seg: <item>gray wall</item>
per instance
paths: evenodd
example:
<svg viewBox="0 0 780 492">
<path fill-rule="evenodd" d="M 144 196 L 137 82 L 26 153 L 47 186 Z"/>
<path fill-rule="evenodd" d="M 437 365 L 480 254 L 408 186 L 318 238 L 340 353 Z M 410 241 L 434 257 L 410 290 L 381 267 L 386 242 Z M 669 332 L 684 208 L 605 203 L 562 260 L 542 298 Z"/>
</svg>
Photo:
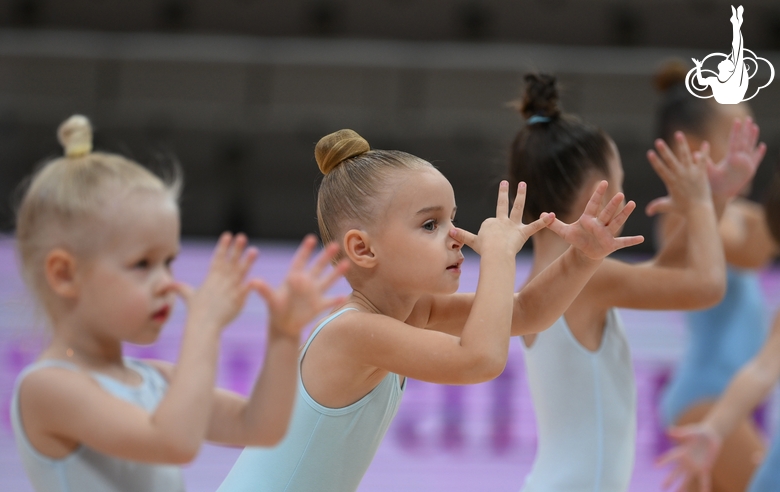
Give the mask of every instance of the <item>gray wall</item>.
<svg viewBox="0 0 780 492">
<path fill-rule="evenodd" d="M 0 223 L 5 231 L 11 229 L 10 191 L 42 158 L 60 153 L 55 137 L 56 125 L 75 111 L 89 116 L 97 128 L 96 147 L 129 155 L 154 166 L 174 156 L 184 168 L 183 227 L 187 235 L 213 235 L 226 228 L 243 230 L 256 237 L 298 238 L 315 229 L 315 192 L 318 173 L 313 157 L 314 144 L 323 135 L 340 128 L 352 128 L 366 137 L 373 147 L 403 149 L 435 163 L 454 184 L 462 227 L 474 229 L 492 212 L 497 181 L 503 176 L 509 145 L 522 120 L 505 105 L 519 94 L 522 75 L 532 69 L 555 72 L 562 82 L 564 107 L 605 128 L 619 145 L 626 173 L 625 192 L 641 206 L 628 223 L 626 233 L 650 233 L 650 223 L 640 208 L 664 191 L 643 156 L 653 139 L 653 114 L 657 98 L 650 81 L 660 62 L 671 56 L 702 58 L 706 50 L 560 47 L 539 45 L 283 39 L 155 34 L 88 33 L 48 31 L 0 30 Z M 754 100 L 753 107 L 770 150 L 760 176 L 768 175 L 780 151 L 780 82 L 775 82 Z M 780 55 L 761 51 L 766 56 L 780 69 Z"/>
</svg>

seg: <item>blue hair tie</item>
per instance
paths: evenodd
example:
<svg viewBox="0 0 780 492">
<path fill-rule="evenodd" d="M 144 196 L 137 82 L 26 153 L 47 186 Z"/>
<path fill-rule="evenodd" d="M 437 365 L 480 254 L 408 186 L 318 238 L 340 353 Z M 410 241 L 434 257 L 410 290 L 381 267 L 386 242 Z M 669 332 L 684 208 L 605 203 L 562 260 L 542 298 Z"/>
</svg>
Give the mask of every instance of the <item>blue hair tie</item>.
<svg viewBox="0 0 780 492">
<path fill-rule="evenodd" d="M 534 115 L 528 119 L 527 122 L 528 126 L 538 123 L 547 123 L 551 121 L 552 120 L 548 117 L 540 115 Z"/>
</svg>

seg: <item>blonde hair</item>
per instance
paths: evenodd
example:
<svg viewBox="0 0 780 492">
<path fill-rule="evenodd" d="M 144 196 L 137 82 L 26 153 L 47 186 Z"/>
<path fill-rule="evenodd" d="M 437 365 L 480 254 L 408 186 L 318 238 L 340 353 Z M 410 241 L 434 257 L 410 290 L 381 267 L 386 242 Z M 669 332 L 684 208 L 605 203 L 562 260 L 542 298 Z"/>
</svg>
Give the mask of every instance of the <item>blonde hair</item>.
<svg viewBox="0 0 780 492">
<path fill-rule="evenodd" d="M 138 190 L 164 193 L 175 201 L 178 197 L 182 182 L 177 171 L 168 183 L 133 161 L 119 155 L 92 151 L 92 128 L 88 119 L 80 115 L 74 115 L 61 124 L 57 132 L 58 140 L 63 147 L 65 156 L 45 162 L 31 177 L 17 209 L 16 242 L 24 278 L 35 295 L 46 304 L 47 298 L 44 264 L 46 256 L 53 248 L 62 247 L 76 254 L 85 254 L 98 248 L 96 235 L 92 233 L 95 227 L 110 227 L 104 212 L 107 206 Z"/>
<path fill-rule="evenodd" d="M 407 153 L 399 151 L 379 150 L 371 150 L 368 142 L 352 130 L 343 129 L 321 138 L 315 148 L 315 157 L 320 170 L 325 175 L 318 192 L 317 215 L 321 238 L 326 243 L 336 240 L 347 231 L 342 230 L 347 220 L 368 225 L 377 213 L 375 205 L 377 197 L 381 195 L 383 186 L 394 173 L 405 170 L 416 170 L 433 167 L 429 162 Z"/>
</svg>

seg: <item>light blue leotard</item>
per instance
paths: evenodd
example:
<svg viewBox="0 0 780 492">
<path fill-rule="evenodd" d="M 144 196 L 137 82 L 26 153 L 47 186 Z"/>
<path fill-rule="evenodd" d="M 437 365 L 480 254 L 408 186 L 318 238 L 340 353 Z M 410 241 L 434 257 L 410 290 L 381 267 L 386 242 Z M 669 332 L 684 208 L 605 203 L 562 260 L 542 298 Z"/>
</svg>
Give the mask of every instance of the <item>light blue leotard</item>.
<svg viewBox="0 0 780 492">
<path fill-rule="evenodd" d="M 53 367 L 82 372 L 78 367 L 65 361 L 43 360 L 25 368 L 17 379 L 11 406 L 11 420 L 19 454 L 30 481 L 37 492 L 180 492 L 184 490 L 183 476 L 180 467 L 171 465 L 157 465 L 130 461 L 109 456 L 82 445 L 64 458 L 55 459 L 44 456 L 35 450 L 29 441 L 23 428 L 18 401 L 19 388 L 24 377 L 34 371 L 45 368 Z M 147 364 L 135 359 L 125 358 L 126 365 L 141 375 L 142 383 L 138 386 L 129 386 L 107 376 L 95 373 L 89 373 L 104 390 L 113 395 L 151 412 L 155 410 L 167 389 L 167 383 L 159 372 Z"/>
<path fill-rule="evenodd" d="M 758 276 L 755 272 L 729 268 L 727 274 L 727 288 L 725 296 L 721 303 L 710 309 L 686 313 L 689 338 L 687 349 L 662 397 L 660 410 L 663 423 L 666 427 L 673 425 L 685 410 L 700 402 L 719 398 L 737 371 L 758 353 L 765 340 L 768 322 L 765 303 Z"/>
<path fill-rule="evenodd" d="M 280 444 L 273 448 L 245 448 L 218 491 L 223 492 L 348 492 L 356 490 L 398 409 L 404 389 L 397 374 L 390 373 L 372 390 L 357 402 L 342 408 L 327 408 L 318 403 L 307 393 L 299 372 L 298 381 L 298 396 L 287 435 Z M 312 341 L 329 322 L 350 309 L 337 312 L 325 319 L 315 330 L 303 348 L 299 365 Z"/>
</svg>

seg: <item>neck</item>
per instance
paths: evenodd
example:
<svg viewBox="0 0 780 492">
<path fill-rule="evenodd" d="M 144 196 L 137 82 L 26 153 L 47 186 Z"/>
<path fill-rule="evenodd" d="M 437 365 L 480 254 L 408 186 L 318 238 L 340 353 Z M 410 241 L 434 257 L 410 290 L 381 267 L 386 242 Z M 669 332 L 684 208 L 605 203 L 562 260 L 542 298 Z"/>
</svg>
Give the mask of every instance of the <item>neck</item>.
<svg viewBox="0 0 780 492">
<path fill-rule="evenodd" d="M 421 296 L 409 294 L 405 295 L 392 288 L 381 285 L 368 285 L 364 284 L 355 287 L 349 299 L 348 304 L 354 304 L 366 311 L 384 315 L 402 321 L 408 319 L 415 305 Z"/>
<path fill-rule="evenodd" d="M 77 364 L 94 369 L 99 369 L 111 366 L 123 366 L 121 340 L 113 337 L 106 337 L 80 322 L 67 318 L 54 321 L 54 335 L 51 342 L 43 355 L 48 357 L 71 361 Z"/>
</svg>

